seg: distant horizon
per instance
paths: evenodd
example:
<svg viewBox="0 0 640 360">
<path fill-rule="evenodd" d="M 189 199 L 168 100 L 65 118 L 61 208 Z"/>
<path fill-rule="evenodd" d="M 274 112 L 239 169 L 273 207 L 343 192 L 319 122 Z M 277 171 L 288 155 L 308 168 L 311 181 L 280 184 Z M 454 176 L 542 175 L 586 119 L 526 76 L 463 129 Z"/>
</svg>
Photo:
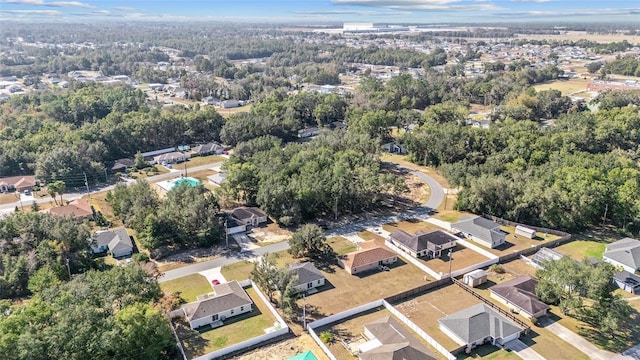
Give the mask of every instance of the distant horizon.
<svg viewBox="0 0 640 360">
<path fill-rule="evenodd" d="M 68 1 L 42 0 L 0 0 L 0 19 L 17 21 L 82 23 L 112 20 L 127 21 L 148 21 L 241 23 L 319 25 L 337 24 L 345 22 L 367 22 L 397 24 L 451 24 L 470 23 L 477 24 L 490 23 L 591 24 L 640 24 L 640 4 L 633 6 L 631 1 L 625 0 L 594 1 L 564 0 L 300 0 L 239 0 L 235 1 L 205 0 L 192 1 L 102 0 Z"/>
</svg>

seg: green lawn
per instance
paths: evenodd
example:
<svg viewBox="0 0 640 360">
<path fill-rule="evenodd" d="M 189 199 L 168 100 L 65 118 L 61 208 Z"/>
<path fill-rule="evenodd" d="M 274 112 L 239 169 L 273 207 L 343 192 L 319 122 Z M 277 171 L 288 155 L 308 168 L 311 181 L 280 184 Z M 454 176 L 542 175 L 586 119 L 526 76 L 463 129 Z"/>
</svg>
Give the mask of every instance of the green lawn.
<svg viewBox="0 0 640 360">
<path fill-rule="evenodd" d="M 221 273 L 227 281 L 235 280 L 239 281 L 248 279 L 250 277 L 250 273 L 254 266 L 253 262 L 245 261 L 239 262 L 223 266 L 221 270 Z"/>
<path fill-rule="evenodd" d="M 197 300 L 197 296 L 212 292 L 212 287 L 204 276 L 197 274 L 193 274 L 187 276 L 161 283 L 160 286 L 163 292 L 170 294 L 177 292 L 180 292 L 180 297 L 184 299 L 185 301 L 190 302 Z"/>
<path fill-rule="evenodd" d="M 581 260 L 584 258 L 588 258 L 592 257 L 596 258 L 601 259 L 606 245 L 604 242 L 599 242 L 587 240 L 577 240 L 564 244 L 554 249 L 560 253 L 571 257 L 577 260 Z"/>
<path fill-rule="evenodd" d="M 203 165 L 212 164 L 222 162 L 226 160 L 224 157 L 217 155 L 211 155 L 207 156 L 203 156 L 193 157 L 189 159 L 186 163 L 187 169 Z M 178 168 L 181 168 L 185 166 L 183 164 L 182 166 L 178 166 Z"/>
<path fill-rule="evenodd" d="M 337 237 L 332 237 L 327 239 L 327 244 L 331 246 L 331 247 L 337 255 L 343 255 L 350 252 L 356 251 L 357 249 L 356 245 L 350 241 L 340 236 L 335 236 Z"/>
<path fill-rule="evenodd" d="M 254 302 L 254 308 L 252 312 L 241 315 L 225 320 L 225 324 L 218 328 L 206 331 L 194 336 L 191 331 L 187 330 L 188 326 L 183 325 L 178 327 L 178 333 L 183 342 L 188 358 L 192 358 L 201 355 L 265 334 L 264 330 L 274 325 L 275 318 L 264 303 L 257 295 L 253 288 L 246 289 L 246 293 L 251 297 Z"/>
</svg>

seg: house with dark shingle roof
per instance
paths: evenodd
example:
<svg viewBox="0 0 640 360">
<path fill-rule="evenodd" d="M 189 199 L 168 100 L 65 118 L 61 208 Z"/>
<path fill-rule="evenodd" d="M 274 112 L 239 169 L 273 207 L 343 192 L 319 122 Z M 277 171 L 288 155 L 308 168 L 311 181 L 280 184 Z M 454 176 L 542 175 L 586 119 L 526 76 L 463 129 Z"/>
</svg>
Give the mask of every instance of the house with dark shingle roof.
<svg viewBox="0 0 640 360">
<path fill-rule="evenodd" d="M 206 295 L 199 297 L 197 301 L 183 305 L 182 309 L 192 329 L 196 329 L 203 326 L 210 325 L 213 327 L 222 326 L 225 319 L 252 311 L 253 302 L 246 292 L 236 280 L 229 282 L 216 285 L 213 285 L 214 295 L 212 296 Z"/>
<path fill-rule="evenodd" d="M 635 294 L 640 292 L 640 276 L 631 273 L 626 271 L 622 271 L 614 273 L 613 278 L 614 282 L 618 285 L 618 287 L 630 293 Z"/>
<path fill-rule="evenodd" d="M 527 318 L 539 318 L 546 315 L 550 307 L 540 300 L 535 293 L 535 289 L 538 283 L 536 279 L 529 275 L 524 275 L 499 284 L 495 285 L 490 288 L 491 297 L 515 310 Z"/>
<path fill-rule="evenodd" d="M 10 177 L 0 178 L 0 192 L 9 192 L 16 191 L 21 192 L 25 190 L 33 190 L 33 188 L 36 184 L 35 176 L 31 175 L 24 176 L 16 176 Z"/>
<path fill-rule="evenodd" d="M 268 221 L 267 214 L 260 209 L 256 207 L 239 207 L 232 210 L 230 215 L 237 223 L 246 225 L 247 226 L 255 226 Z"/>
<path fill-rule="evenodd" d="M 634 273 L 640 269 L 640 240 L 629 238 L 624 238 L 610 244 L 606 245 L 606 249 L 603 255 L 603 261 L 607 262 L 616 266 L 622 267 L 627 272 Z"/>
<path fill-rule="evenodd" d="M 196 146 L 195 147 L 191 149 L 194 155 L 199 156 L 201 156 L 213 154 L 222 154 L 224 150 L 224 147 L 218 143 L 212 142 L 213 143 L 209 143 Z"/>
<path fill-rule="evenodd" d="M 373 241 L 358 243 L 360 249 L 356 251 L 348 253 L 338 257 L 338 265 L 342 267 L 351 274 L 360 273 L 378 268 L 378 266 L 390 265 L 397 261 L 397 255 L 386 247 L 379 246 Z"/>
<path fill-rule="evenodd" d="M 439 328 L 453 340 L 460 345 L 465 345 L 470 348 L 476 347 L 488 342 L 494 345 L 502 345 L 510 341 L 518 338 L 523 330 L 510 320 L 498 313 L 486 304 L 481 303 L 470 307 L 440 319 L 439 320 Z"/>
<path fill-rule="evenodd" d="M 358 360 L 365 360 L 398 359 L 403 360 L 435 360 L 436 358 L 433 353 L 422 344 L 416 337 L 409 333 L 403 325 L 390 316 L 387 316 L 365 325 L 364 326 L 364 335 L 369 341 L 359 346 L 359 351 Z"/>
<path fill-rule="evenodd" d="M 293 272 L 297 276 L 296 280 L 293 285 L 296 288 L 297 292 L 304 292 L 309 291 L 325 284 L 326 279 L 318 269 L 310 262 L 304 262 L 300 263 L 294 263 L 289 266 L 289 270 Z"/>
<path fill-rule="evenodd" d="M 124 227 L 120 227 L 112 230 L 97 231 L 92 237 L 91 242 L 91 248 L 93 253 L 100 253 L 109 250 L 113 257 L 121 257 L 131 255 L 133 251 L 133 245 L 129 235 Z"/>
<path fill-rule="evenodd" d="M 446 250 L 455 247 L 457 238 L 441 230 L 434 230 L 426 233 L 419 231 L 412 235 L 400 229 L 397 229 L 390 233 L 389 241 L 405 252 L 417 258 L 423 256 L 428 256 L 432 258 L 440 257 L 443 250 Z"/>
<path fill-rule="evenodd" d="M 483 217 L 477 216 L 472 218 L 461 220 L 451 225 L 452 231 L 463 233 L 465 237 L 472 239 L 485 247 L 494 248 L 505 243 L 505 233 L 501 231 L 499 224 Z"/>
<path fill-rule="evenodd" d="M 133 159 L 125 158 L 122 159 L 119 159 L 114 161 L 114 163 L 111 168 L 112 173 L 113 172 L 121 172 L 125 171 L 130 168 L 133 168 L 135 163 Z"/>
</svg>

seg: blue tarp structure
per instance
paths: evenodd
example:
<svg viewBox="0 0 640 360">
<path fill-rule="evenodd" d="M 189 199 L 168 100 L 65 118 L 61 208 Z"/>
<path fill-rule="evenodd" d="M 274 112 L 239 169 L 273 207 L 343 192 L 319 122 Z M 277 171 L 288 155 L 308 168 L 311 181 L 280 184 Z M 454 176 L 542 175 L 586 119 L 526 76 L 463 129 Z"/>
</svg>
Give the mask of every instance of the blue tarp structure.
<svg viewBox="0 0 640 360">
<path fill-rule="evenodd" d="M 287 360 L 318 360 L 314 354 L 310 351 L 306 351 L 306 352 L 299 354 L 293 357 L 288 358 Z"/>
</svg>

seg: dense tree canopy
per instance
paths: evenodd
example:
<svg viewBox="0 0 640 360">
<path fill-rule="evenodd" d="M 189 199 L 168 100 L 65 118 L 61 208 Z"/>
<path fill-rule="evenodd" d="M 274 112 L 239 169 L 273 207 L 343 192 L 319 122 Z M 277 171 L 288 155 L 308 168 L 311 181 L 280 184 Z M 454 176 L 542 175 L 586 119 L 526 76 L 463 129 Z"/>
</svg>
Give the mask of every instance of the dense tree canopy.
<svg viewBox="0 0 640 360">
<path fill-rule="evenodd" d="M 165 315 L 151 304 L 160 298 L 161 292 L 156 282 L 148 279 L 146 273 L 136 263 L 125 267 L 117 267 L 105 272 L 90 271 L 75 277 L 72 281 L 63 283 L 50 282 L 47 286 L 38 287 L 32 299 L 26 304 L 0 313 L 0 358 L 7 359 L 111 359 L 116 358 L 139 359 L 154 359 L 171 358 L 175 351 L 174 339 Z"/>
</svg>

